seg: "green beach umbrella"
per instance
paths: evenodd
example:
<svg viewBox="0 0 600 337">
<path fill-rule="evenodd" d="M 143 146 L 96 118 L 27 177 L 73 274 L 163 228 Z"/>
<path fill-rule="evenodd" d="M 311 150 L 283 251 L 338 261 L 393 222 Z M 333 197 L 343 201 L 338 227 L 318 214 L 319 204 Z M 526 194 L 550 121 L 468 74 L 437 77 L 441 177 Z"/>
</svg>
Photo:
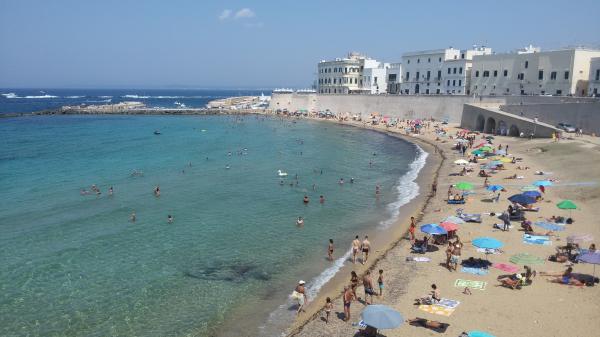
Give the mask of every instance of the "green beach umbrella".
<svg viewBox="0 0 600 337">
<path fill-rule="evenodd" d="M 556 205 L 559 209 L 568 209 L 570 210 L 575 209 L 577 208 L 576 204 L 572 201 L 567 199 L 560 202 Z"/>
<path fill-rule="evenodd" d="M 476 150 L 474 150 L 470 153 L 477 156 L 485 155 L 484 154 L 485 152 L 478 149 Z"/>
<path fill-rule="evenodd" d="M 521 254 L 517 254 L 510 257 L 509 261 L 515 264 L 524 265 L 531 265 L 542 264 L 546 261 L 545 260 L 536 256 L 526 253 L 519 253 Z"/>
<path fill-rule="evenodd" d="M 493 151 L 493 148 L 489 146 L 482 146 L 484 147 L 480 147 L 479 150 L 481 151 L 488 152 Z"/>
<path fill-rule="evenodd" d="M 465 182 L 460 182 L 456 184 L 455 187 L 460 190 L 469 190 L 473 189 L 473 185 L 469 183 Z"/>
<path fill-rule="evenodd" d="M 527 192 L 525 191 L 537 191 L 540 189 L 537 187 L 532 185 L 528 185 L 523 187 L 522 186 L 521 191 Z"/>
</svg>

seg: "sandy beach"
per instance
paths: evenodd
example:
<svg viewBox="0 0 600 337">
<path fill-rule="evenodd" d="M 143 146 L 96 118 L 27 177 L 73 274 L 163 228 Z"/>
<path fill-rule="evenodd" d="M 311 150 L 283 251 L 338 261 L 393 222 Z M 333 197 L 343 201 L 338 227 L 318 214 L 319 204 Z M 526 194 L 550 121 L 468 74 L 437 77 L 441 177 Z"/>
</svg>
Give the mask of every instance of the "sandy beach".
<svg viewBox="0 0 600 337">
<path fill-rule="evenodd" d="M 493 146 L 509 146 L 509 157 L 523 158 L 518 164 L 506 163 L 505 169 L 493 174 L 488 184 L 500 184 L 506 188 L 497 204 L 489 201 L 491 193 L 484 188 L 484 178 L 477 176 L 478 168 L 465 176 L 455 175 L 462 169 L 453 162 L 463 157 L 453 147 L 455 142 L 447 137 L 438 140 L 433 128 L 424 130 L 420 135 L 406 135 L 403 129 L 367 126 L 360 122 L 347 121 L 342 123 L 397 134 L 418 144 L 430 154 L 426 165 L 419 175 L 420 195 L 402 210 L 401 216 L 384 238 L 379 237 L 374 243 L 374 253 L 366 266 L 349 263 L 310 302 L 305 312 L 299 316 L 289 331 L 289 336 L 350 336 L 360 331 L 356 324 L 365 305 L 363 300 L 353 302 L 351 308 L 351 321 L 344 322 L 341 295 L 344 285 L 349 283 L 350 271 L 354 270 L 361 276 L 368 269 L 373 270 L 374 282 L 377 278 L 377 270 L 384 269 L 385 285 L 382 297 L 374 297 L 374 303 L 387 305 L 401 312 L 405 319 L 418 317 L 449 324 L 444 334 L 406 324 L 394 329 L 378 331 L 383 336 L 432 336 L 436 335 L 459 336 L 463 331 L 482 330 L 497 336 L 595 336 L 600 328 L 600 322 L 594 319 L 599 309 L 600 287 L 580 287 L 549 282 L 554 278 L 541 276 L 540 272 L 563 272 L 567 266 L 563 263 L 547 261 L 548 256 L 554 253 L 557 247 L 566 245 L 566 236 L 582 233 L 600 237 L 600 229 L 595 221 L 600 215 L 600 191 L 599 187 L 600 141 L 596 138 L 584 136 L 554 142 L 550 139 L 528 140 L 510 137 L 495 137 Z M 463 243 L 462 258 L 487 258 L 472 245 L 471 240 L 482 235 L 503 241 L 502 253 L 486 256 L 491 263 L 509 263 L 510 256 L 520 253 L 529 253 L 546 260 L 543 264 L 530 266 L 537 272 L 532 284 L 516 290 L 501 286 L 497 276 L 510 273 L 490 267 L 487 275 L 477 275 L 461 272 L 461 266 L 451 273 L 446 267 L 445 246 L 438 246 L 437 250 L 423 255 L 410 253 L 410 241 L 405 238 L 411 215 L 417 218 L 417 238 L 421 239 L 424 234 L 419 231 L 420 224 L 440 223 L 444 217 L 455 215 L 458 208 L 463 208 L 466 213 L 482 213 L 482 223 L 463 223 L 457 233 Z M 553 216 L 569 216 L 569 211 L 558 209 L 555 204 L 564 199 L 571 199 L 579 207 L 571 213 L 575 221 L 551 239 L 551 244 L 541 245 L 525 244 L 519 222 L 513 220 L 511 229 L 507 232 L 493 228 L 493 224 L 503 222 L 496 217 L 485 213 L 502 213 L 510 203 L 506 197 L 520 193 L 522 187 L 540 179 L 556 179 L 554 186 L 547 187 L 542 201 L 538 202 L 539 212 L 526 212 L 527 219 L 534 222 Z M 428 294 L 432 283 L 437 285 L 442 297 L 461 302 L 450 314 L 439 315 L 420 310 L 413 300 Z M 474 188 L 465 205 L 450 205 L 446 203 L 448 186 L 462 181 L 472 183 Z M 464 287 L 454 287 L 458 279 L 485 282 L 484 290 L 471 289 L 471 295 L 463 294 Z M 594 271 L 593 264 L 578 263 L 573 266 L 574 273 L 592 275 Z M 334 305 L 329 323 L 325 324 L 323 307 L 326 297 L 331 297 Z M 430 262 L 407 262 L 406 258 L 412 256 L 429 257 Z M 431 182 L 436 179 L 439 191 L 435 197 L 429 197 Z M 449 135 L 454 135 L 459 128 L 455 125 L 443 125 Z M 356 294 L 364 299 L 364 291 L 361 284 Z M 552 172 L 544 176 L 535 175 L 535 171 Z M 523 179 L 503 179 L 514 174 Z M 483 135 L 479 135 L 474 144 L 479 144 Z M 534 230 L 540 233 L 543 229 L 534 225 Z M 592 241 L 580 245 L 586 249 Z M 521 264 L 517 272 L 525 272 Z M 519 171 L 518 166 L 530 168 Z"/>
</svg>

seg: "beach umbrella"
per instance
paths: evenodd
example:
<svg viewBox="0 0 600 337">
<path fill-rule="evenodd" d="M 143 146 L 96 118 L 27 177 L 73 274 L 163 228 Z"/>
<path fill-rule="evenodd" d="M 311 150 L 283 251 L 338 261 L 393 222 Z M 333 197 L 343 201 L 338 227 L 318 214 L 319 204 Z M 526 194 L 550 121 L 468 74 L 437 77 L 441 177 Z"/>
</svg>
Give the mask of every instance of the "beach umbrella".
<svg viewBox="0 0 600 337">
<path fill-rule="evenodd" d="M 470 153 L 476 156 L 482 156 L 486 153 L 485 152 L 478 149 L 473 151 Z"/>
<path fill-rule="evenodd" d="M 473 185 L 469 183 L 465 182 L 460 182 L 456 184 L 455 187 L 456 188 L 460 190 L 469 190 L 473 189 Z"/>
<path fill-rule="evenodd" d="M 568 210 L 576 209 L 577 207 L 575 203 L 573 201 L 569 200 L 564 200 L 555 205 L 560 209 L 570 209 Z"/>
<path fill-rule="evenodd" d="M 454 164 L 461 165 L 465 165 L 469 163 L 468 161 L 463 159 L 459 159 L 459 160 L 454 161 Z"/>
<path fill-rule="evenodd" d="M 475 148 L 477 149 L 478 148 L 486 145 L 487 144 L 483 142 L 474 147 Z"/>
<path fill-rule="evenodd" d="M 536 202 L 535 198 L 522 194 L 517 194 L 508 198 L 508 200 L 514 203 L 518 203 L 522 205 L 527 205 L 532 204 Z"/>
<path fill-rule="evenodd" d="M 523 187 L 522 186 L 521 191 L 537 191 L 539 190 L 536 186 L 530 185 L 528 185 Z"/>
<path fill-rule="evenodd" d="M 460 217 L 454 216 L 448 216 L 442 221 L 445 222 L 450 222 L 458 224 L 465 224 L 466 222 L 462 219 Z"/>
<path fill-rule="evenodd" d="M 594 279 L 595 277 L 595 265 L 600 264 L 600 254 L 598 251 L 590 252 L 584 253 L 578 256 L 577 260 L 583 262 L 587 263 L 594 264 Z"/>
<path fill-rule="evenodd" d="M 533 181 L 532 185 L 537 186 L 541 186 L 548 187 L 546 186 L 551 186 L 554 184 L 551 181 L 547 180 L 539 180 L 534 182 Z"/>
<path fill-rule="evenodd" d="M 384 305 L 373 304 L 366 307 L 361 313 L 361 317 L 364 323 L 369 326 L 379 329 L 392 329 L 398 327 L 405 321 L 401 314 L 397 311 L 389 307 Z"/>
<path fill-rule="evenodd" d="M 526 253 L 520 253 L 510 257 L 509 261 L 515 264 L 522 265 L 531 265 L 542 264 L 546 261 L 545 260 L 536 256 Z"/>
<path fill-rule="evenodd" d="M 495 192 L 501 190 L 499 191 L 504 190 L 504 187 L 500 185 L 489 185 L 486 189 L 489 191 Z"/>
<path fill-rule="evenodd" d="M 436 224 L 425 224 L 420 227 L 420 228 L 422 232 L 434 235 L 443 235 L 447 234 L 447 230 L 440 226 Z"/>
<path fill-rule="evenodd" d="M 511 163 L 512 161 L 512 159 L 507 157 L 503 157 L 496 159 L 504 163 Z"/>
<path fill-rule="evenodd" d="M 489 334 L 489 333 L 477 330 L 473 330 L 471 331 L 470 331 L 466 334 L 470 337 L 496 337 L 493 335 Z"/>
<path fill-rule="evenodd" d="M 540 197 L 541 197 L 541 193 L 538 191 L 526 191 L 521 194 L 528 196 L 535 198 Z"/>
<path fill-rule="evenodd" d="M 590 242 L 594 240 L 594 237 L 590 234 L 574 234 L 567 237 L 567 242 L 570 243 L 576 243 L 578 244 L 586 242 Z"/>
<path fill-rule="evenodd" d="M 483 146 L 479 148 L 480 151 L 484 151 L 487 152 L 493 151 L 493 148 L 489 146 Z"/>
<path fill-rule="evenodd" d="M 496 239 L 489 237 L 478 237 L 473 240 L 472 243 L 475 247 L 486 249 L 497 249 L 502 248 L 504 244 L 500 241 Z"/>
<path fill-rule="evenodd" d="M 440 227 L 444 228 L 447 232 L 458 230 L 459 228 L 458 224 L 451 222 L 447 221 L 443 221 L 445 222 L 440 223 Z"/>
<path fill-rule="evenodd" d="M 484 138 L 488 139 L 495 139 L 495 137 L 490 135 L 489 135 Z"/>
<path fill-rule="evenodd" d="M 543 228 L 547 230 L 556 231 L 563 231 L 565 230 L 565 226 L 564 225 L 560 225 L 553 223 L 540 221 L 534 223 L 535 225 Z"/>
<path fill-rule="evenodd" d="M 495 154 L 500 155 L 506 155 L 507 152 L 504 150 L 497 150 L 496 149 Z"/>
</svg>

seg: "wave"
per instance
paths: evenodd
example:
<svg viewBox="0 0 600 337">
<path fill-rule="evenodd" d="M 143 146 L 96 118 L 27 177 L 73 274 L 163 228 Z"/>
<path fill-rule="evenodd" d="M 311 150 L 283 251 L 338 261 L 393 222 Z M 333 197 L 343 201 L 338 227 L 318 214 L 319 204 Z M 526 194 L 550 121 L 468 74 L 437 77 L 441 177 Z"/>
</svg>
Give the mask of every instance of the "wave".
<svg viewBox="0 0 600 337">
<path fill-rule="evenodd" d="M 418 153 L 416 159 L 409 165 L 410 170 L 402 176 L 399 179 L 397 187 L 398 197 L 396 201 L 391 203 L 387 206 L 391 214 L 390 218 L 379 223 L 379 227 L 383 229 L 389 228 L 396 220 L 400 213 L 400 207 L 406 204 L 419 195 L 419 185 L 415 182 L 421 169 L 425 166 L 427 158 L 429 154 L 422 149 L 422 148 L 415 144 Z"/>
<path fill-rule="evenodd" d="M 89 103 L 109 103 L 113 100 L 109 98 L 110 99 L 102 100 L 87 100 L 84 102 Z"/>
<path fill-rule="evenodd" d="M 124 98 L 141 99 L 146 99 L 151 97 L 149 96 L 132 95 L 125 95 L 120 97 Z"/>
<path fill-rule="evenodd" d="M 45 99 L 54 98 L 58 98 L 58 96 L 51 95 L 45 94 L 46 95 L 36 96 L 25 96 L 21 98 L 30 99 Z"/>
<path fill-rule="evenodd" d="M 82 98 L 86 96 L 65 96 L 65 98 L 74 99 Z"/>
<path fill-rule="evenodd" d="M 113 98 L 113 96 L 98 96 L 98 98 L 108 99 L 109 98 Z"/>
<path fill-rule="evenodd" d="M 221 96 L 182 96 L 160 95 L 156 96 L 136 95 L 132 95 L 128 94 L 128 95 L 121 96 L 122 98 L 143 99 L 196 99 L 213 98 L 217 98 Z"/>
<path fill-rule="evenodd" d="M 8 99 L 9 98 L 20 98 L 14 93 L 7 93 L 5 94 L 0 94 L 3 96 Z"/>
</svg>

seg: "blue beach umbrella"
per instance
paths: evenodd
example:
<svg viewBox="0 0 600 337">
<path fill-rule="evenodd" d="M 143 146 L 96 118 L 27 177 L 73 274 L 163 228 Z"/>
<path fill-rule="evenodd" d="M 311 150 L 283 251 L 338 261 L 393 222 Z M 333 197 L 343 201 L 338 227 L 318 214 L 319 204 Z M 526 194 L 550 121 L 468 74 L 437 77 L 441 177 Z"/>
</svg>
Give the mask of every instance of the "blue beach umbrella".
<svg viewBox="0 0 600 337">
<path fill-rule="evenodd" d="M 470 331 L 467 333 L 469 337 L 495 337 L 495 336 L 490 334 L 486 332 L 475 330 L 471 331 Z"/>
<path fill-rule="evenodd" d="M 527 205 L 535 203 L 536 201 L 534 197 L 529 196 L 522 194 L 517 194 L 508 198 L 508 200 L 514 203 L 518 203 L 523 205 Z"/>
<path fill-rule="evenodd" d="M 402 315 L 397 311 L 389 307 L 384 305 L 373 304 L 366 307 L 361 314 L 362 319 L 365 324 L 372 327 L 379 329 L 392 329 L 397 327 L 401 325 L 404 321 Z"/>
<path fill-rule="evenodd" d="M 597 251 L 593 252 L 589 252 L 582 254 L 577 258 L 578 260 L 579 261 L 587 263 L 594 264 L 594 279 L 595 277 L 595 266 L 600 263 L 600 253 Z"/>
<path fill-rule="evenodd" d="M 422 232 L 434 235 L 443 235 L 447 234 L 447 231 L 442 227 L 436 224 L 425 224 L 420 227 L 420 228 Z"/>
<path fill-rule="evenodd" d="M 489 185 L 486 189 L 489 191 L 495 192 L 501 190 L 505 189 L 504 188 L 503 186 L 499 185 Z"/>
<path fill-rule="evenodd" d="M 547 180 L 540 180 L 533 182 L 532 185 L 537 186 L 551 186 L 554 184 L 551 181 Z"/>
<path fill-rule="evenodd" d="M 475 247 L 487 249 L 497 249 L 502 248 L 504 244 L 500 241 L 496 239 L 489 237 L 478 237 L 472 241 L 472 243 Z"/>
<path fill-rule="evenodd" d="M 488 163 L 484 165 L 481 166 L 485 169 L 493 169 L 497 167 L 499 165 L 497 164 L 493 164 L 495 163 L 492 162 Z"/>
<path fill-rule="evenodd" d="M 495 154 L 500 155 L 506 155 L 507 152 L 504 150 L 497 150 L 496 149 Z"/>
<path fill-rule="evenodd" d="M 556 231 L 563 231 L 565 230 L 565 226 L 563 225 L 559 225 L 552 223 L 540 221 L 534 223 L 535 225 L 543 228 L 547 230 Z"/>
<path fill-rule="evenodd" d="M 521 194 L 528 196 L 535 198 L 540 197 L 541 197 L 541 193 L 538 191 L 526 191 Z"/>
</svg>

